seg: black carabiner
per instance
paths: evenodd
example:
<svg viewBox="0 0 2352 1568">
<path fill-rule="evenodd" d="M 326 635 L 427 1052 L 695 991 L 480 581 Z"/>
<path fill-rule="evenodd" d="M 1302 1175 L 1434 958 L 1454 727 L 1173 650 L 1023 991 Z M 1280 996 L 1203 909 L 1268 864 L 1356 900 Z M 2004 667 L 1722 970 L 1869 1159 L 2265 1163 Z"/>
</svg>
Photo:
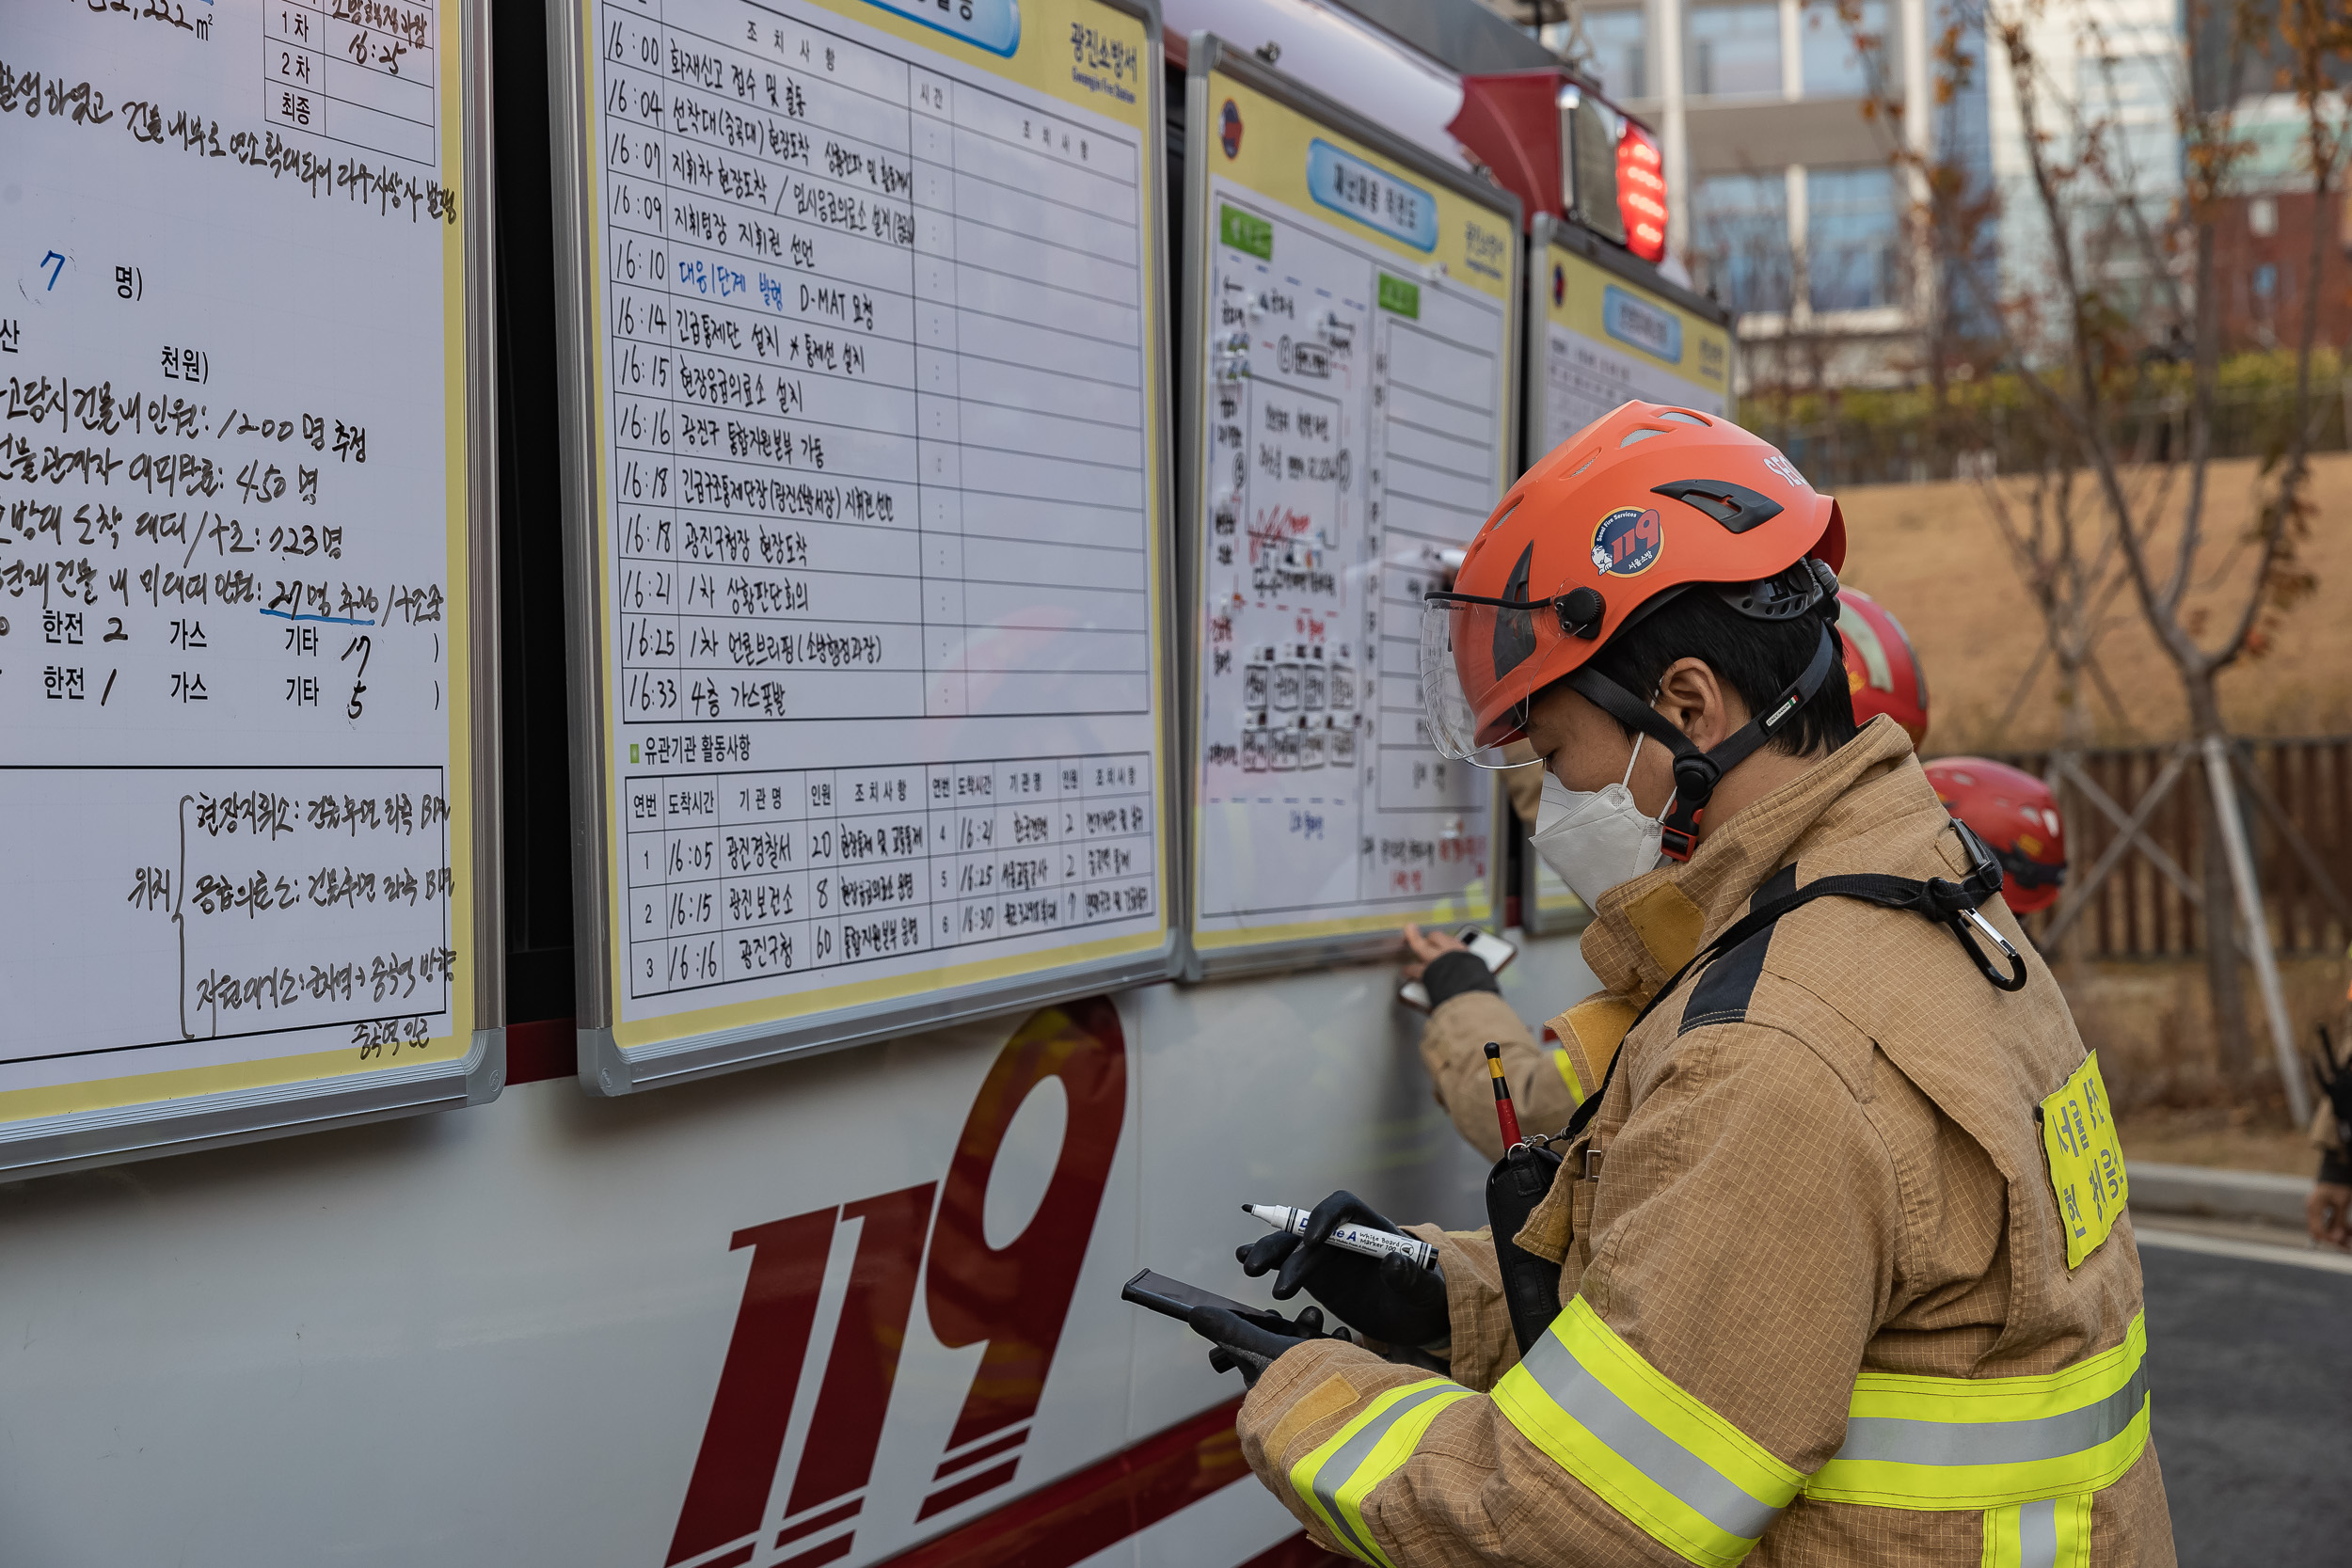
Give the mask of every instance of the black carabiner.
<svg viewBox="0 0 2352 1568">
<path fill-rule="evenodd" d="M 2027 980 L 2026 967 L 2022 956 L 1977 909 L 1969 908 L 1949 919 L 1949 927 L 1987 979 L 2004 991 L 2014 992 L 2023 990 Z M 1983 933 L 2009 960 L 2010 974 L 2005 977 L 1992 965 L 1967 929 L 1971 924 Z"/>
</svg>

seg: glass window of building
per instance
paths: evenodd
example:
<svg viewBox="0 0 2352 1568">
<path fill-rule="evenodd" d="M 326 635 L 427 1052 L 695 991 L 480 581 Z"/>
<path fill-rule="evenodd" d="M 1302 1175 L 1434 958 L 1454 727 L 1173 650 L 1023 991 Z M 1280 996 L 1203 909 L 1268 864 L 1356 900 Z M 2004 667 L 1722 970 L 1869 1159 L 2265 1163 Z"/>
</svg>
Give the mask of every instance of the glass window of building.
<svg viewBox="0 0 2352 1568">
<path fill-rule="evenodd" d="M 1703 284 L 1711 288 L 1725 306 L 1740 313 L 1785 311 L 1790 306 L 1792 257 L 1788 232 L 1784 170 L 1708 175 L 1694 181 L 1691 200 L 1692 257 Z"/>
<path fill-rule="evenodd" d="M 2076 87 L 2084 125 L 2101 135 L 2106 161 L 2119 186 L 2145 190 L 2168 189 L 2178 182 L 2183 150 L 2174 112 L 2180 61 L 2169 53 L 2087 56 L 2076 60 Z"/>
<path fill-rule="evenodd" d="M 1782 90 L 1780 14 L 1778 5 L 1748 3 L 1692 5 L 1686 15 L 1686 91 L 1693 96 L 1779 95 Z"/>
<path fill-rule="evenodd" d="M 1806 174 L 1806 251 L 1809 301 L 1815 310 L 1860 309 L 1899 304 L 1902 213 L 1892 170 L 1883 166 L 1838 169 L 1809 169 Z"/>
<path fill-rule="evenodd" d="M 1848 24 L 1831 0 L 1813 0 L 1803 8 L 1801 36 L 1803 89 L 1807 96 L 1861 96 L 1872 90 L 1873 85 L 1890 89 L 1898 87 L 1885 75 L 1889 59 L 1886 8 L 1883 0 L 1865 0 L 1860 8 L 1858 26 Z M 1856 33 L 1874 40 L 1867 55 L 1855 46 Z"/>
<path fill-rule="evenodd" d="M 1583 21 L 1585 36 L 1592 52 L 1591 67 L 1604 96 L 1619 102 L 1649 96 L 1645 52 L 1645 12 L 1639 8 L 1586 11 Z"/>
</svg>

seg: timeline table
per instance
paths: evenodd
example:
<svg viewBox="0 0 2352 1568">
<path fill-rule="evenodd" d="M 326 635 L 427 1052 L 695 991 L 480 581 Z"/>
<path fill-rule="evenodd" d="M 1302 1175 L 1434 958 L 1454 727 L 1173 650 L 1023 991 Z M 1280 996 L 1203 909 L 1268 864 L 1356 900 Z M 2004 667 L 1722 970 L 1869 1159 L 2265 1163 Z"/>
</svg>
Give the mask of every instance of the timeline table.
<svg viewBox="0 0 2352 1568">
<path fill-rule="evenodd" d="M 612 420 L 624 723 L 687 717 L 754 721 L 1149 709 L 1150 681 L 1136 146 L 747 4 L 607 4 Z M 766 47 L 733 47 L 751 28 Z"/>
</svg>

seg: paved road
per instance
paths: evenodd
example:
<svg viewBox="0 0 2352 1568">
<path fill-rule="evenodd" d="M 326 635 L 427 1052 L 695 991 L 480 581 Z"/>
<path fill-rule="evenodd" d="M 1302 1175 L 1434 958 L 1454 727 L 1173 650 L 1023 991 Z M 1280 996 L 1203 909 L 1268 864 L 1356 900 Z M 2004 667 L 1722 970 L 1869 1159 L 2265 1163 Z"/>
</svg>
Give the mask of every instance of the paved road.
<svg viewBox="0 0 2352 1568">
<path fill-rule="evenodd" d="M 2142 1239 L 2141 1249 L 2149 1328 L 2153 1420 L 2182 1568 L 2352 1563 L 2352 1273 L 2184 1250 Z"/>
</svg>

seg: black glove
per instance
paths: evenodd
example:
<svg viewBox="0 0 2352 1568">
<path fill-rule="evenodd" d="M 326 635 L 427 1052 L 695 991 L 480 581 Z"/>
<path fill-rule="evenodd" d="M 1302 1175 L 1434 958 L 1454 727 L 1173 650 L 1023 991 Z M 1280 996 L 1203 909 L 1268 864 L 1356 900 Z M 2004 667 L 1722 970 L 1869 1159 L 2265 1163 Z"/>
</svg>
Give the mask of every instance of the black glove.
<svg viewBox="0 0 2352 1568">
<path fill-rule="evenodd" d="M 1322 1310 L 1311 1306 L 1289 1323 L 1292 1333 L 1284 1334 L 1246 1320 L 1225 1308 L 1202 1306 L 1194 1308 L 1186 1319 L 1191 1329 L 1214 1343 L 1209 1361 L 1216 1372 L 1241 1370 L 1246 1385 L 1252 1387 L 1273 1360 L 1288 1349 L 1306 1340 L 1328 1338 L 1323 1331 Z"/>
<path fill-rule="evenodd" d="M 1304 1237 L 1279 1231 L 1236 1250 L 1245 1274 L 1256 1278 L 1280 1266 L 1272 1292 L 1277 1300 L 1288 1300 L 1303 1288 L 1343 1322 L 1372 1338 L 1401 1346 L 1421 1347 L 1451 1337 L 1444 1275 L 1437 1267 L 1424 1269 L 1395 1254 L 1377 1259 L 1327 1244 L 1322 1242 L 1338 1224 L 1352 1223 L 1394 1232 L 1400 1228 L 1350 1192 L 1332 1193 L 1311 1212 Z"/>
<path fill-rule="evenodd" d="M 2319 1059 L 2312 1064 L 2312 1073 L 2319 1086 L 2333 1106 L 2341 1145 L 2352 1149 L 2352 1060 L 2340 1060 L 2335 1056 L 2328 1029 L 2323 1024 L 2318 1027 Z"/>
<path fill-rule="evenodd" d="M 1476 954 L 1464 950 L 1444 952 L 1424 966 L 1422 979 L 1432 1011 L 1455 996 L 1476 990 L 1499 993 L 1500 986 L 1495 973 Z"/>
</svg>

